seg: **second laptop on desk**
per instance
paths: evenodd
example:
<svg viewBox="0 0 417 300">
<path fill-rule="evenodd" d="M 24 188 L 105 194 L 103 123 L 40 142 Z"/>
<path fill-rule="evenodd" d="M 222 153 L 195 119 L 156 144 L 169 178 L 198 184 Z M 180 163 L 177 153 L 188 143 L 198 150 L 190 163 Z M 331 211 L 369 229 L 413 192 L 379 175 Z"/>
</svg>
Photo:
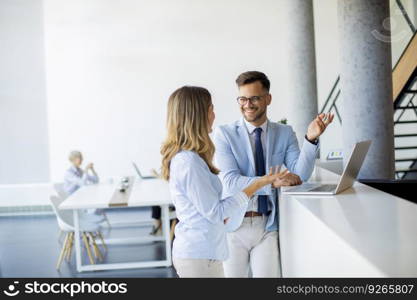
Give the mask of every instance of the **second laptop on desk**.
<svg viewBox="0 0 417 300">
<path fill-rule="evenodd" d="M 370 146 L 371 142 L 370 140 L 356 143 L 345 167 L 338 183 L 336 184 L 305 183 L 298 186 L 284 189 L 282 191 L 283 194 L 316 195 L 332 195 L 337 194 L 349 188 L 353 185 L 356 178 L 360 170 L 362 165 Z"/>
<path fill-rule="evenodd" d="M 132 164 L 138 175 L 140 179 L 155 179 L 158 177 L 154 176 L 143 176 L 140 171 L 138 167 L 135 162 L 132 162 Z"/>
</svg>

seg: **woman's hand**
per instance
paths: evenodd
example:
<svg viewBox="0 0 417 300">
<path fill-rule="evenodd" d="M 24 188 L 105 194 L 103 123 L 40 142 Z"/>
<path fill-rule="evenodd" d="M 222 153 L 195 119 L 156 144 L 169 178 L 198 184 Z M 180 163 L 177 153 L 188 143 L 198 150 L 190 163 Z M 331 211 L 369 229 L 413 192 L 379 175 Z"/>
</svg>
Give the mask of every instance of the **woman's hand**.
<svg viewBox="0 0 417 300">
<path fill-rule="evenodd" d="M 282 177 L 275 180 L 272 184 L 272 185 L 274 188 L 278 188 L 282 186 L 291 186 L 298 185 L 302 184 L 302 181 L 298 175 L 292 173 L 288 173 Z"/>
<path fill-rule="evenodd" d="M 287 170 L 281 171 L 283 172 L 278 172 L 278 167 L 274 168 L 270 167 L 269 174 L 264 176 L 266 181 L 269 182 L 266 184 L 272 184 L 273 188 L 278 188 L 282 186 L 292 186 L 302 184 L 302 181 L 298 175 L 291 173 Z"/>
<path fill-rule="evenodd" d="M 287 185 L 285 186 L 300 184 L 301 182 L 300 178 L 296 175 L 291 173 L 287 170 L 279 172 L 279 167 L 273 168 L 271 167 L 268 174 L 263 176 L 259 178 L 254 182 L 245 188 L 243 191 L 249 198 L 258 190 L 269 184 L 273 184 L 273 187 L 277 187 Z"/>
<path fill-rule="evenodd" d="M 270 167 L 269 172 L 268 174 L 263 176 L 260 180 L 262 180 L 264 184 L 265 185 L 272 184 L 275 182 L 281 181 L 289 174 L 290 174 L 288 170 L 285 170 L 281 172 L 279 172 L 279 168 L 278 166 L 274 168 L 272 167 Z"/>
</svg>

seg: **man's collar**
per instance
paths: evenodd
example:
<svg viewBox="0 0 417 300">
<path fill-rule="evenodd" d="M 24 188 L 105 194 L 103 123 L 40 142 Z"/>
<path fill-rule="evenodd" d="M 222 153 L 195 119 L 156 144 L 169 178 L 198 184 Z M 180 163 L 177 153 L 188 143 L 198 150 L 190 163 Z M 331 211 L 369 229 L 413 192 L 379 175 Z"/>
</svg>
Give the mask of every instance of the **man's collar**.
<svg viewBox="0 0 417 300">
<path fill-rule="evenodd" d="M 252 134 L 257 127 L 248 122 L 244 117 L 243 119 L 244 123 L 249 134 Z M 266 132 L 268 124 L 268 118 L 261 126 L 257 126 L 263 129 L 261 130 L 264 132 Z"/>
</svg>

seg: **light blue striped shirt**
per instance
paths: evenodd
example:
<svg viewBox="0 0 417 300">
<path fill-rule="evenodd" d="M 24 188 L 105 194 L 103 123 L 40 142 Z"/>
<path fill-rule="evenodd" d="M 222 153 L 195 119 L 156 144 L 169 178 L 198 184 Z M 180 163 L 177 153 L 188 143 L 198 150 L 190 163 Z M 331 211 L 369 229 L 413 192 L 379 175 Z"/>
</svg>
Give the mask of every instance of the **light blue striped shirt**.
<svg viewBox="0 0 417 300">
<path fill-rule="evenodd" d="M 235 211 L 247 206 L 249 200 L 247 196 L 244 192 L 238 192 L 235 196 L 221 199 L 222 189 L 222 185 L 220 179 L 210 171 L 204 160 L 196 153 L 192 151 L 181 151 L 172 158 L 170 166 L 170 178 L 169 182 L 172 199 L 176 209 L 176 212 L 179 222 L 175 229 L 175 238 L 173 246 L 173 256 L 178 258 L 199 259 L 207 259 L 226 260 L 228 257 L 228 253 L 224 220 L 231 217 Z"/>
</svg>

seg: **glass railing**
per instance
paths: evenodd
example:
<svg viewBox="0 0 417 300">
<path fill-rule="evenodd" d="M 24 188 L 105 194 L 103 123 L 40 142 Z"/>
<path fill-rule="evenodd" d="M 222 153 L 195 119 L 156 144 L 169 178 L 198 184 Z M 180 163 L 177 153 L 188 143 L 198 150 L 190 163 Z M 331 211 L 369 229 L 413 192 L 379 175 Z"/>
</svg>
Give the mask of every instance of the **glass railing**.
<svg viewBox="0 0 417 300">
<path fill-rule="evenodd" d="M 392 64 L 393 68 L 397 63 L 402 54 L 406 48 L 409 42 L 413 36 L 416 30 L 417 22 L 417 1 L 413 0 L 390 0 L 391 9 L 390 10 L 391 16 L 390 20 L 391 34 Z"/>
</svg>

